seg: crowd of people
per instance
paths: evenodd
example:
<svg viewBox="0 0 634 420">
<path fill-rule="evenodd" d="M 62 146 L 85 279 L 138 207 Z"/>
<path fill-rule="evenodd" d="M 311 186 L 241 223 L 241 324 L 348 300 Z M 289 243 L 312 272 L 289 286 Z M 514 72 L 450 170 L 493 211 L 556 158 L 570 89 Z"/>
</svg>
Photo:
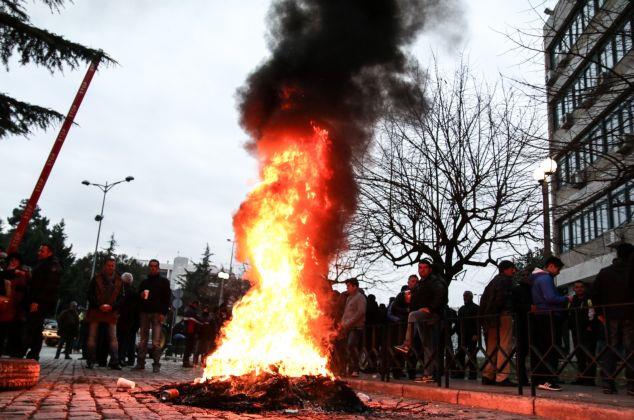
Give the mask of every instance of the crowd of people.
<svg viewBox="0 0 634 420">
<path fill-rule="evenodd" d="M 543 390 L 562 390 L 557 372 L 571 337 L 577 375 L 574 384 L 595 386 L 598 367 L 604 393 L 617 393 L 615 378 L 624 369 L 628 395 L 634 394 L 634 246 L 624 242 L 616 248 L 617 257 L 611 265 L 601 270 L 591 286 L 579 281 L 574 283 L 573 294 L 563 294 L 555 287 L 555 278 L 565 264 L 557 257 L 548 257 L 541 268 L 520 274 L 512 261 L 500 261 L 498 273 L 487 285 L 477 306 L 470 291 L 463 293 L 464 305 L 456 311 L 448 307 L 448 285 L 439 268 L 427 259 L 418 262 L 418 273 L 410 275 L 400 293 L 390 299 L 387 305 L 378 303 L 374 294 L 366 295 L 355 278 L 347 279 L 344 293 L 333 292 L 332 317 L 337 325 L 333 349 L 333 371 L 358 377 L 360 358 L 368 326 L 404 327 L 404 341 L 390 343 L 390 353 L 405 362 L 392 368 L 391 374 L 425 382 L 436 382 L 443 373 L 440 364 L 447 353 L 451 355 L 444 363 L 454 378 L 477 379 L 480 372 L 483 385 L 518 386 L 511 376 L 512 366 L 517 366 L 515 380 L 527 386 L 530 381 Z M 87 368 L 93 369 L 96 364 L 118 370 L 124 365 L 143 371 L 149 351 L 154 372 L 160 372 L 160 361 L 165 339 L 163 329 L 172 299 L 169 280 L 160 275 L 159 261 L 149 260 L 147 277 L 135 289 L 131 273 L 117 274 L 115 258 L 108 258 L 88 285 L 86 310 L 73 301 L 57 315 L 59 341 L 55 357 L 71 358 L 73 349 L 81 349 Z M 38 252 L 38 263 L 31 269 L 25 267 L 19 254 L 9 254 L 0 270 L 0 353 L 19 358 L 40 359 L 44 318 L 55 312 L 62 269 L 49 244 L 42 244 Z M 212 351 L 220 328 L 230 315 L 194 300 L 187 303 L 182 321 L 173 327 L 172 337 L 180 337 L 184 340 L 183 367 L 190 368 L 204 361 L 204 355 Z"/>
<path fill-rule="evenodd" d="M 87 368 L 92 369 L 96 363 L 104 366 L 109 352 L 108 366 L 112 369 L 120 370 L 121 366 L 136 363 L 133 369 L 144 370 L 151 330 L 151 354 L 154 372 L 159 372 L 162 343 L 162 325 L 171 307 L 171 293 L 169 280 L 160 275 L 159 261 L 153 260 L 149 261 L 147 278 L 141 282 L 138 291 L 132 285 L 133 279 L 130 273 L 119 275 L 116 271 L 116 259 L 108 258 L 101 269 L 89 283 L 87 294 L 88 306 L 87 311 L 81 311 L 76 302 L 71 302 L 67 308 L 59 312 L 57 317 L 59 341 L 56 355 L 58 359 L 63 348 L 66 359 L 70 358 L 73 348 L 81 347 Z M 49 244 L 43 243 L 38 250 L 38 262 L 31 270 L 24 266 L 20 253 L 11 253 L 6 258 L 6 266 L 0 268 L 0 354 L 6 354 L 12 357 L 39 360 L 43 339 L 42 334 L 46 317 L 55 313 L 58 297 L 62 269 Z M 105 356 L 97 354 L 104 348 L 108 349 Z M 137 347 L 136 342 L 137 331 L 140 338 Z"/>
<path fill-rule="evenodd" d="M 616 247 L 616 258 L 611 265 L 599 271 L 592 285 L 579 281 L 573 283 L 573 294 L 562 293 L 555 285 L 555 279 L 565 264 L 557 257 L 548 257 L 541 268 L 520 272 L 512 261 L 500 261 L 497 275 L 487 284 L 478 305 L 473 302 L 473 292 L 467 291 L 463 294 L 464 304 L 457 312 L 447 306 L 447 285 L 440 271 L 429 259 L 418 263 L 418 275 L 411 275 L 397 296 L 390 298 L 388 305 L 377 305 L 374 295 L 364 296 L 355 278 L 346 281 L 347 291 L 338 296 L 339 312 L 334 315 L 339 321 L 339 340 L 333 359 L 344 360 L 336 369 L 339 373 L 358 376 L 364 327 L 381 325 L 406 326 L 403 343 L 394 343 L 389 353 L 404 360 L 404 364 L 392 363 L 392 376 L 402 377 L 404 368 L 411 379 L 424 382 L 436 382 L 443 373 L 437 364 L 448 354 L 446 364 L 453 378 L 477 379 L 480 371 L 483 385 L 512 386 L 529 385 L 531 380 L 540 389 L 555 391 L 561 390 L 558 372 L 573 359 L 566 352 L 571 337 L 576 376 L 572 384 L 594 386 L 600 377 L 604 394 L 617 393 L 616 380 L 621 371 L 625 371 L 628 396 L 634 394 L 634 258 L 634 246 L 625 242 Z M 511 376 L 512 366 L 517 368 L 514 381 Z M 446 354 L 440 343 L 450 347 Z M 601 373 L 597 379 L 597 367 Z"/>
</svg>

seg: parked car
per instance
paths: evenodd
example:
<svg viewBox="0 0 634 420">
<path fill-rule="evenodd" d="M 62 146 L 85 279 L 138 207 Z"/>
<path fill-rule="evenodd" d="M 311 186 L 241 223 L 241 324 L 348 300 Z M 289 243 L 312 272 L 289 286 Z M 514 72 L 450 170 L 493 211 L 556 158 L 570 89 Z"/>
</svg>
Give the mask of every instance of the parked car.
<svg viewBox="0 0 634 420">
<path fill-rule="evenodd" d="M 44 341 L 47 346 L 52 347 L 56 346 L 59 342 L 60 338 L 58 334 L 58 325 L 56 320 L 47 319 L 44 323 L 43 331 L 42 333 Z"/>
</svg>

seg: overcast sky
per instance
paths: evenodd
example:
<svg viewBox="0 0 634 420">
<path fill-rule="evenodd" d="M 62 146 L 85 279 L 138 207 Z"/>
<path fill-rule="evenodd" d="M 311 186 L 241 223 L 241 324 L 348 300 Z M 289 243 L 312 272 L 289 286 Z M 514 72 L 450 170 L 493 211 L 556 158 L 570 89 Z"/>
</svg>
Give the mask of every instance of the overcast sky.
<svg viewBox="0 0 634 420">
<path fill-rule="evenodd" d="M 232 215 L 257 179 L 256 162 L 242 147 L 247 137 L 238 124 L 234 93 L 252 70 L 267 57 L 265 18 L 269 2 L 260 0 L 222 1 L 215 0 L 177 1 L 137 0 L 75 1 L 57 14 L 38 4 L 28 4 L 32 23 L 91 47 L 102 49 L 119 62 L 118 66 L 104 67 L 96 74 L 56 164 L 38 205 L 53 222 L 65 219 L 68 236 L 78 256 L 94 250 L 97 224 L 94 220 L 101 203 L 101 191 L 81 184 L 82 179 L 100 183 L 135 176 L 134 182 L 117 186 L 107 195 L 101 247 L 114 232 L 120 251 L 142 259 L 155 257 L 167 262 L 179 254 L 197 260 L 207 242 L 211 247 L 216 264 L 229 264 Z M 479 73 L 493 81 L 500 72 L 506 75 L 522 74 L 543 81 L 543 66 L 519 66 L 521 54 L 506 52 L 512 47 L 500 33 L 515 27 L 540 26 L 528 0 L 465 0 L 464 24 L 457 30 L 462 36 L 460 43 L 448 42 L 445 32 L 423 36 L 411 52 L 424 62 L 429 60 L 431 50 L 437 51 L 445 65 L 450 67 L 463 51 Z M 29 196 L 56 135 L 59 127 L 35 134 L 28 139 L 13 137 L 0 141 L 0 218 L 5 219 L 20 200 Z M 52 75 L 45 69 L 32 66 L 20 67 L 14 60 L 8 73 L 2 70 L 0 90 L 19 99 L 67 113 L 86 68 Z M 452 285 L 451 304 L 459 303 L 463 289 L 481 290 L 488 274 L 468 274 L 463 282 Z M 532 0 L 540 12 L 544 7 L 541 1 Z"/>
</svg>

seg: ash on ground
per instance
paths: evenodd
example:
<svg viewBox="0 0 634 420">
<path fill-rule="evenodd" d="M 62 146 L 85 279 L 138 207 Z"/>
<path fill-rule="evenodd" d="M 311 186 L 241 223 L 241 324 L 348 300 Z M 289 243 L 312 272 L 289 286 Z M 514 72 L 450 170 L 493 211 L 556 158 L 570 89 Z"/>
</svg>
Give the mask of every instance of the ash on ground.
<svg viewBox="0 0 634 420">
<path fill-rule="evenodd" d="M 264 373 L 256 376 L 251 375 L 221 379 L 213 379 L 200 383 L 181 383 L 162 386 L 156 394 L 160 397 L 162 393 L 171 389 L 175 389 L 179 392 L 168 398 L 170 403 L 240 412 L 259 412 L 283 410 L 297 410 L 306 408 L 330 412 L 360 413 L 367 410 L 366 406 L 357 395 L 345 382 L 321 376 L 305 376 L 294 378 L 271 373 Z"/>
</svg>

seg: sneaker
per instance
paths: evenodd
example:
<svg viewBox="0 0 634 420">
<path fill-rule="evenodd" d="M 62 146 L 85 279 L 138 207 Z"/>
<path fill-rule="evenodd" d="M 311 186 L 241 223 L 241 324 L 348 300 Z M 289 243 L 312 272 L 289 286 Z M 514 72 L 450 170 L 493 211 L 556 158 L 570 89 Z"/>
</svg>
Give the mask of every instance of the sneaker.
<svg viewBox="0 0 634 420">
<path fill-rule="evenodd" d="M 518 384 L 514 382 L 513 382 L 507 378 L 507 379 L 495 383 L 495 385 L 505 387 L 518 387 Z"/>
<path fill-rule="evenodd" d="M 409 346 L 408 346 L 404 344 L 402 345 L 400 345 L 394 346 L 394 349 L 399 352 L 406 354 L 408 354 L 410 350 Z"/>
<path fill-rule="evenodd" d="M 160 365 L 158 364 L 153 364 L 153 373 L 159 373 L 160 371 Z"/>
<path fill-rule="evenodd" d="M 421 377 L 414 379 L 415 382 L 426 383 L 431 383 L 436 382 L 432 375 L 425 375 Z"/>
<path fill-rule="evenodd" d="M 543 390 L 554 391 L 561 391 L 562 389 L 563 388 L 559 385 L 555 383 L 548 382 L 544 382 L 544 383 L 538 385 L 538 388 Z"/>
<path fill-rule="evenodd" d="M 143 370 L 145 369 L 145 365 L 142 365 L 138 364 L 136 365 L 131 369 L 134 370 Z"/>
<path fill-rule="evenodd" d="M 495 385 L 495 381 L 492 379 L 484 377 L 482 377 L 482 385 Z"/>
</svg>

